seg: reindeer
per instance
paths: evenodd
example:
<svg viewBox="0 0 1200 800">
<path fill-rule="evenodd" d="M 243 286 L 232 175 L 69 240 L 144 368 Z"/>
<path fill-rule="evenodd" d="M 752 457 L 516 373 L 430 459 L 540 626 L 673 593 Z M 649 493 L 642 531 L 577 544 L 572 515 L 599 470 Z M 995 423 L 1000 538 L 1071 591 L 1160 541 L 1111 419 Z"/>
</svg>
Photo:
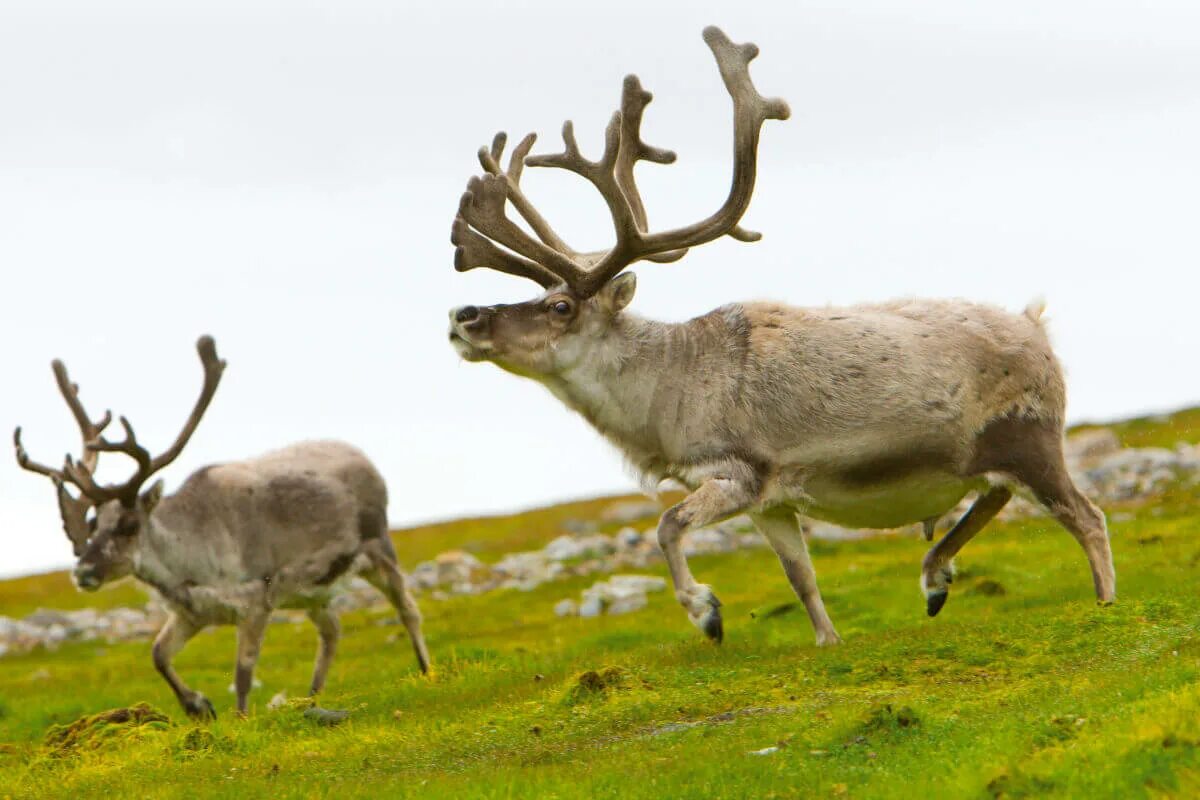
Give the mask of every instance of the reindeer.
<svg viewBox="0 0 1200 800">
<path fill-rule="evenodd" d="M 820 646 L 841 641 L 824 607 L 797 515 L 855 527 L 886 528 L 936 520 L 972 491 L 979 495 L 967 512 L 924 558 L 920 580 L 930 617 L 947 601 L 953 556 L 1008 502 L 1015 487 L 1027 487 L 1087 552 L 1099 602 L 1114 601 L 1115 579 L 1104 515 L 1071 483 L 1061 451 L 1066 387 L 1036 307 L 1019 314 L 960 301 L 908 300 L 843 308 L 798 308 L 771 302 L 734 303 L 678 325 L 649 321 L 629 313 L 636 277 L 623 269 L 637 261 L 676 262 L 692 248 L 725 236 L 751 243 L 761 236 L 738 226 L 754 190 L 759 132 L 766 119 L 787 120 L 788 104 L 760 96 L 750 79 L 749 62 L 759 54 L 754 44 L 734 44 L 716 27 L 702 32 L 733 102 L 734 157 L 731 192 L 709 218 L 675 229 L 651 232 L 633 173 L 638 161 L 672 164 L 675 155 L 640 140 L 640 122 L 651 97 L 634 75 L 625 78 L 620 108 L 607 126 L 602 157 L 594 162 L 582 156 L 569 121 L 563 127 L 564 152 L 531 157 L 532 133 L 515 148 L 506 170 L 501 168 L 505 134 L 478 152 L 483 174 L 470 179 L 452 226 L 455 269 L 489 268 L 537 282 L 545 291 L 533 300 L 512 305 L 464 306 L 451 310 L 449 340 L 465 361 L 486 361 L 541 383 L 618 447 L 650 486 L 672 478 L 691 492 L 663 514 L 657 532 L 679 600 L 692 622 L 717 643 L 724 637 L 719 601 L 710 587 L 696 582 L 681 551 L 680 538 L 686 532 L 746 512 L 773 547 L 795 592 L 805 605 Z M 615 231 L 615 244 L 602 252 L 579 252 L 566 245 L 527 198 L 519 185 L 523 166 L 561 168 L 587 179 L 605 200 Z M 511 202 L 533 235 L 506 217 Z"/>
<path fill-rule="evenodd" d="M 339 621 L 330 605 L 338 578 L 348 572 L 360 572 L 389 599 L 407 628 L 422 673 L 429 671 L 429 660 L 418 607 L 407 590 L 387 531 L 385 482 L 369 460 L 357 449 L 340 442 L 300 443 L 253 459 L 204 467 L 191 475 L 177 493 L 164 497 L 161 479 L 143 492 L 144 483 L 175 460 L 190 439 L 216 390 L 226 363 L 217 357 L 214 340 L 206 335 L 196 343 L 205 375 L 200 396 L 175 442 L 162 454 L 154 457 L 137 441 L 132 425 L 122 416 L 123 441 L 111 442 L 100 435 L 113 418 L 109 412 L 93 423 L 61 360 L 52 363 L 57 385 L 80 429 L 83 449 L 78 461 L 68 455 L 61 470 L 32 461 L 22 445 L 20 427 L 14 433 L 17 462 L 24 469 L 50 477 L 56 488 L 63 525 L 78 560 L 72 575 L 77 586 L 86 592 L 130 574 L 157 590 L 171 611 L 153 646 L 153 662 L 190 717 L 215 718 L 214 706 L 203 694 L 189 688 L 172 668 L 172 659 L 194 635 L 209 625 L 237 625 L 238 638 L 235 683 L 239 716 L 243 714 L 269 616 L 275 608 L 303 609 L 319 631 L 319 646 L 310 687 L 311 695 L 321 691 L 339 640 Z M 93 476 L 101 452 L 124 453 L 137 463 L 135 474 L 122 484 L 100 485 Z"/>
</svg>

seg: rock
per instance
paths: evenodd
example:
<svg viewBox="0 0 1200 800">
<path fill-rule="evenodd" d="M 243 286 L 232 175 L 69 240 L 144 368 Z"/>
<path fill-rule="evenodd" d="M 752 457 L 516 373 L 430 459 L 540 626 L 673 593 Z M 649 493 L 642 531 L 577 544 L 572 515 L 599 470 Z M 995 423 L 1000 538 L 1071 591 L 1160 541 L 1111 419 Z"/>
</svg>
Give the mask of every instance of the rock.
<svg viewBox="0 0 1200 800">
<path fill-rule="evenodd" d="M 598 555 L 603 556 L 615 552 L 616 548 L 612 539 L 602 534 L 592 534 L 581 537 L 576 537 L 564 535 L 552 540 L 542 551 L 546 558 L 553 561 L 560 561 L 573 560 Z"/>
<path fill-rule="evenodd" d="M 627 574 L 612 575 L 607 583 L 613 586 L 631 587 L 643 592 L 656 592 L 666 590 L 666 579 L 658 576 Z"/>
<path fill-rule="evenodd" d="M 288 699 L 286 690 L 281 690 L 269 700 L 266 706 L 267 710 L 276 710 L 285 707 Z"/>
<path fill-rule="evenodd" d="M 599 596 L 592 595 L 585 598 L 578 608 L 578 616 L 586 618 L 599 616 L 603 610 L 603 602 Z"/>
<path fill-rule="evenodd" d="M 659 515 L 661 511 L 661 504 L 652 500 L 621 501 L 608 506 L 601 514 L 601 521 L 623 524 L 628 524 Z"/>
<path fill-rule="evenodd" d="M 575 602 L 569 598 L 560 601 L 554 605 L 554 613 L 560 617 L 579 615 L 579 608 Z"/>
<path fill-rule="evenodd" d="M 581 535 L 592 533 L 597 529 L 597 523 L 592 520 L 567 519 L 562 523 L 562 527 L 570 533 Z"/>
<path fill-rule="evenodd" d="M 53 625 L 64 626 L 70 623 L 70 618 L 67 613 L 48 609 L 39 608 L 34 612 L 28 615 L 24 619 L 25 623 L 41 627 L 49 627 Z"/>
<path fill-rule="evenodd" d="M 780 747 L 776 746 L 770 746 L 759 750 L 751 751 L 747 754 L 757 756 L 764 756 L 773 754 L 780 751 Z"/>
<path fill-rule="evenodd" d="M 633 527 L 624 527 L 614 537 L 618 550 L 630 550 L 635 549 L 641 545 L 644 540 L 642 534 Z"/>
<path fill-rule="evenodd" d="M 614 599 L 607 604 L 606 613 L 610 615 L 617 615 L 629 613 L 639 610 L 648 604 L 648 600 L 646 594 L 642 593 L 632 593 L 628 595 Z"/>
<path fill-rule="evenodd" d="M 683 554 L 688 557 L 707 554 L 729 552 L 736 548 L 736 541 L 730 533 L 721 528 L 705 528 L 686 533 L 682 538 L 681 543 Z"/>
<path fill-rule="evenodd" d="M 1068 461 L 1083 461 L 1109 455 L 1121 449 L 1120 441 L 1115 432 L 1108 428 L 1098 428 L 1081 431 L 1068 437 L 1065 442 L 1064 449 L 1064 455 Z"/>
<path fill-rule="evenodd" d="M 315 722 L 320 725 L 325 726 L 336 726 L 348 719 L 350 712 L 345 710 L 330 710 L 314 706 L 307 709 L 302 713 L 304 717 Z"/>
</svg>

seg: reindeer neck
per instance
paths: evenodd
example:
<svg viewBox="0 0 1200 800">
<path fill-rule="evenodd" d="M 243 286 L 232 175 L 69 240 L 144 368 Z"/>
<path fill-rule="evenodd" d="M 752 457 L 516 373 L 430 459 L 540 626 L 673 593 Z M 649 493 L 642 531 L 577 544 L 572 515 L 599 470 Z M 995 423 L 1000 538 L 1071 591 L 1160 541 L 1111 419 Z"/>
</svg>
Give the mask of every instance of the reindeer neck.
<svg viewBox="0 0 1200 800">
<path fill-rule="evenodd" d="M 552 392 L 570 407 L 584 416 L 597 430 L 621 448 L 637 468 L 652 472 L 661 471 L 662 465 L 683 457 L 678 431 L 695 404 L 695 381 L 688 378 L 715 369 L 729 372 L 727 362 L 740 348 L 744 319 L 739 306 L 728 306 L 683 323 L 662 323 L 622 314 L 601 340 L 571 368 L 545 382 Z"/>
</svg>

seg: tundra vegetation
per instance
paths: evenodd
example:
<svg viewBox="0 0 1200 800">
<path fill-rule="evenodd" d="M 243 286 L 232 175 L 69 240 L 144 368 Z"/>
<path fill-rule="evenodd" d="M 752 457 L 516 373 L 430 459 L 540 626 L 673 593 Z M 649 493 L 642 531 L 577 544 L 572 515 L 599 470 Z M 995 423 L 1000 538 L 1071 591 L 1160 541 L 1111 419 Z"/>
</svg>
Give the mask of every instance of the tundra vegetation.
<svg viewBox="0 0 1200 800">
<path fill-rule="evenodd" d="M 145 664 L 149 642 L 77 643 L 0 658 L 0 798 L 74 797 L 559 797 L 1196 797 L 1200 792 L 1200 486 L 1193 477 L 1170 485 L 1158 496 L 1105 505 L 1123 589 L 1116 605 L 1098 608 L 1091 587 L 1079 578 L 1078 547 L 1049 516 L 995 522 L 960 555 L 955 602 L 931 620 L 914 591 L 914 569 L 927 547 L 917 528 L 904 535 L 811 545 L 825 597 L 847 641 L 839 648 L 816 648 L 804 612 L 767 548 L 694 558 L 722 587 L 727 637 L 720 648 L 695 635 L 668 592 L 650 594 L 648 609 L 618 617 L 555 617 L 554 601 L 588 587 L 594 575 L 519 590 L 422 600 L 435 671 L 426 678 L 407 667 L 407 639 L 386 602 L 342 616 L 346 637 L 322 705 L 350 712 L 339 726 L 305 715 L 298 700 L 273 710 L 266 703 L 279 690 L 302 696 L 309 680 L 314 634 L 307 624 L 271 626 L 246 720 L 227 715 L 196 724 L 179 711 L 168 686 Z M 562 533 L 565 521 L 598 519 L 610 500 L 595 500 L 499 518 L 462 520 L 393 533 L 401 563 L 414 564 L 460 547 L 489 563 L 512 551 L 541 547 Z M 128 606 L 138 591 L 128 583 L 83 596 L 60 573 L 0 582 L 0 615 L 21 616 L 35 607 Z M 201 633 L 178 658 L 179 667 L 220 706 L 230 706 L 234 631 L 226 626 Z M 1142 447 L 1200 441 L 1200 410 L 1114 425 L 1124 444 Z M 668 578 L 663 564 L 645 571 Z"/>
</svg>

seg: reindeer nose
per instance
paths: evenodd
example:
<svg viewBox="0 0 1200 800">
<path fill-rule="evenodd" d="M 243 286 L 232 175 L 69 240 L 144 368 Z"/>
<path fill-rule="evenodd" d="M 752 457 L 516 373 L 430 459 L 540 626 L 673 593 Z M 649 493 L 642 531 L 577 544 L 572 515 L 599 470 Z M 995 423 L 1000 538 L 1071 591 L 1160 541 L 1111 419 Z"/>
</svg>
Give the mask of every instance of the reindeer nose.
<svg viewBox="0 0 1200 800">
<path fill-rule="evenodd" d="M 93 567 L 86 565 L 78 565 L 75 571 L 75 577 L 76 583 L 80 588 L 85 590 L 97 588 L 100 582 Z"/>
<path fill-rule="evenodd" d="M 478 307 L 472 305 L 469 305 L 458 308 L 454 313 L 454 321 L 461 323 L 465 323 L 473 321 L 479 318 L 480 312 Z"/>
</svg>

